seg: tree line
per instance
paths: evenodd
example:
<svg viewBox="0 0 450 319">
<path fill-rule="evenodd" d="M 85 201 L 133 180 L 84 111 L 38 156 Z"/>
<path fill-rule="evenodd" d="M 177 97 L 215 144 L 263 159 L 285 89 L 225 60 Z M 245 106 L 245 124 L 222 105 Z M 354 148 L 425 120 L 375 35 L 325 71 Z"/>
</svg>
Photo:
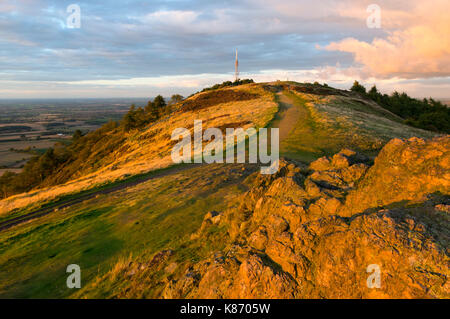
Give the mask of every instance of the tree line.
<svg viewBox="0 0 450 319">
<path fill-rule="evenodd" d="M 384 108 L 399 116 L 403 119 L 405 124 L 419 128 L 432 131 L 450 134 L 450 108 L 441 102 L 430 98 L 418 99 L 408 96 L 405 92 L 401 93 L 395 91 L 390 95 L 380 93 L 375 85 L 368 91 L 358 81 L 354 81 L 354 83 L 350 90 L 358 93 L 367 98 L 371 99 Z"/>
<path fill-rule="evenodd" d="M 121 124 L 125 131 L 128 131 L 132 129 L 141 128 L 151 123 L 156 121 L 163 116 L 170 114 L 172 110 L 172 105 L 176 104 L 182 101 L 184 97 L 178 94 L 173 94 L 168 104 L 165 100 L 161 95 L 156 96 L 153 101 L 149 101 L 145 107 L 137 107 L 133 104 L 123 118 Z"/>
</svg>

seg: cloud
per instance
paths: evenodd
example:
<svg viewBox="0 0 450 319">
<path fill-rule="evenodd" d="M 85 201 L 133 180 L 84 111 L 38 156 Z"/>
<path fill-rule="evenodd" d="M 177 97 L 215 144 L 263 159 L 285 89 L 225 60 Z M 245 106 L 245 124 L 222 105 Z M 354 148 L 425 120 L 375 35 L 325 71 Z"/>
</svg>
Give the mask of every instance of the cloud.
<svg viewBox="0 0 450 319">
<path fill-rule="evenodd" d="M 404 12 L 401 16 L 401 21 L 396 23 L 391 19 L 400 15 L 382 9 L 382 25 L 394 28 L 385 32 L 389 35 L 385 38 L 375 38 L 371 42 L 361 41 L 352 37 L 331 43 L 325 47 L 325 50 L 347 52 L 353 54 L 355 61 L 362 66 L 360 74 L 364 79 L 370 76 L 380 78 L 398 77 L 407 79 L 437 77 L 445 77 L 450 75 L 450 20 L 443 12 L 450 12 L 450 2 L 446 0 L 439 0 L 431 2 L 423 2 L 409 13 Z"/>
<path fill-rule="evenodd" d="M 119 98 L 123 97 L 136 98 L 149 98 L 158 94 L 169 96 L 176 93 L 187 96 L 206 87 L 232 79 L 233 74 L 213 73 L 203 73 L 201 74 L 192 74 L 150 77 L 127 78 L 115 80 L 107 80 L 103 79 L 95 80 L 65 81 L 20 81 L 0 80 L 0 95 L 4 98 L 91 98 L 98 97 Z M 251 78 L 258 82 L 266 82 L 278 80 L 288 80 L 302 82 L 312 82 L 316 81 L 330 85 L 337 88 L 346 89 L 350 88 L 355 78 L 355 70 L 344 68 L 327 66 L 319 68 L 298 70 L 286 69 L 267 69 L 252 73 L 245 72 L 241 74 L 242 78 Z M 450 77 L 443 78 L 408 80 L 397 78 L 383 79 L 369 78 L 362 82 L 367 88 L 375 84 L 382 92 L 389 93 L 395 90 L 408 92 L 412 96 L 421 97 L 448 98 L 447 94 L 450 90 Z"/>
<path fill-rule="evenodd" d="M 145 23 L 154 24 L 161 26 L 162 25 L 174 27 L 179 27 L 183 28 L 192 23 L 196 21 L 200 13 L 190 10 L 183 11 L 179 10 L 163 10 L 159 11 L 153 12 L 137 19 Z"/>
<path fill-rule="evenodd" d="M 25 94 L 50 97 L 54 95 L 111 96 L 146 96 L 169 91 L 171 87 L 186 94 L 208 85 L 230 79 L 234 70 L 234 49 L 239 48 L 241 73 L 258 80 L 297 79 L 308 81 L 325 81 L 344 85 L 356 77 L 386 83 L 391 79 L 398 81 L 426 77 L 447 79 L 448 71 L 448 4 L 440 0 L 428 2 L 416 0 L 376 1 L 382 9 L 382 29 L 370 29 L 366 27 L 367 7 L 372 0 L 327 0 L 319 1 L 297 0 L 198 0 L 194 1 L 176 0 L 167 1 L 117 0 L 76 0 L 81 8 L 82 29 L 69 29 L 64 26 L 67 17 L 66 6 L 72 2 L 51 0 L 0 0 L 0 78 L 8 88 L 0 92 L 0 97 Z"/>
</svg>

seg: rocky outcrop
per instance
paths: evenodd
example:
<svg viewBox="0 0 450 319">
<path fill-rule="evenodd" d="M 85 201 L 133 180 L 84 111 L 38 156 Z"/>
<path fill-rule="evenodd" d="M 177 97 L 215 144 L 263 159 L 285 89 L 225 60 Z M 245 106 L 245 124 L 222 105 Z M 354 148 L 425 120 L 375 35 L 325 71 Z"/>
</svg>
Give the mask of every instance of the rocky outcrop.
<svg viewBox="0 0 450 319">
<path fill-rule="evenodd" d="M 211 252 L 211 256 L 197 263 L 188 262 L 179 276 L 169 276 L 159 296 L 163 298 L 449 298 L 449 245 L 450 239 L 449 214 L 449 182 L 450 136 L 427 141 L 416 139 L 391 141 L 380 153 L 372 166 L 367 158 L 345 149 L 330 158 L 324 157 L 306 166 L 282 159 L 277 174 L 255 176 L 249 191 L 243 197 L 239 207 L 230 209 L 220 214 L 213 212 L 208 213 L 201 227 L 191 240 L 206 243 L 210 240 L 208 229 L 213 225 L 227 230 L 222 240 L 227 243 L 223 250 Z"/>
<path fill-rule="evenodd" d="M 408 140 L 393 139 L 383 148 L 375 160 L 375 162 L 359 187 L 348 196 L 347 203 L 350 215 L 371 207 L 387 205 L 409 201 L 423 201 L 428 194 L 435 193 L 448 194 L 450 187 L 450 138 L 447 136 L 427 141 L 417 138 L 412 138 Z"/>
</svg>

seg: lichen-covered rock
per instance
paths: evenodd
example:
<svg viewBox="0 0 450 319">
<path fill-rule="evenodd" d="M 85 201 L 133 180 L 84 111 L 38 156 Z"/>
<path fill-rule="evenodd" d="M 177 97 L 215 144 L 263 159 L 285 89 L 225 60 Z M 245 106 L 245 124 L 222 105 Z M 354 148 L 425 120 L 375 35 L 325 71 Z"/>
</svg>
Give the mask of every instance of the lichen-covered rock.
<svg viewBox="0 0 450 319">
<path fill-rule="evenodd" d="M 380 152 L 376 159 L 374 164 L 369 170 L 357 189 L 351 192 L 347 199 L 348 215 L 363 211 L 368 208 L 389 205 L 406 201 L 422 201 L 427 194 L 435 193 L 450 194 L 450 137 L 446 136 L 426 141 L 415 137 L 405 141 L 397 139 L 390 141 Z"/>
<path fill-rule="evenodd" d="M 199 245 L 215 240 L 207 230 L 214 224 L 227 230 L 220 239 L 226 245 L 219 251 L 213 251 L 209 257 L 197 262 L 185 262 L 185 272 L 169 272 L 161 290 L 153 297 L 172 298 L 450 298 L 449 278 L 450 272 L 449 244 L 450 240 L 449 192 L 450 174 L 450 137 L 446 136 L 427 141 L 419 139 L 394 140 L 387 144 L 370 168 L 366 158 L 350 150 L 344 150 L 330 158 L 322 158 L 312 163 L 307 170 L 290 161 L 280 160 L 280 169 L 276 174 L 254 176 L 252 188 L 242 197 L 240 207 L 230 208 L 221 214 L 207 213 L 201 228 L 191 240 Z M 165 262 L 169 265 L 175 261 L 166 257 Z"/>
</svg>

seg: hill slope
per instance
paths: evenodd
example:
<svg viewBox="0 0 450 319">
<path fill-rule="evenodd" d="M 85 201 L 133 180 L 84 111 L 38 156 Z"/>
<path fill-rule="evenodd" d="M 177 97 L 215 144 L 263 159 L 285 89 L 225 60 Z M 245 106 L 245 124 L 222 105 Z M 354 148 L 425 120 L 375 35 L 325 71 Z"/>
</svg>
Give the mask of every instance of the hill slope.
<svg viewBox="0 0 450 319">
<path fill-rule="evenodd" d="M 450 235 L 449 219 L 450 203 L 448 194 L 450 189 L 450 139 L 446 137 L 426 142 L 416 138 L 406 141 L 394 140 L 387 145 L 371 167 L 365 164 L 366 158 L 346 149 L 330 158 L 320 158 L 308 167 L 284 160 L 277 175 L 253 175 L 250 190 L 239 198 L 240 206 L 207 213 L 201 226 L 185 245 L 191 248 L 205 246 L 210 247 L 209 255 L 195 260 L 184 259 L 177 250 L 162 250 L 151 258 L 138 258 L 119 263 L 105 275 L 79 292 L 76 296 L 133 298 L 137 297 L 180 298 L 450 298 L 450 288 L 448 282 L 450 260 L 448 254 Z M 367 285 L 369 265 L 377 265 L 380 270 L 380 287 L 371 289 Z M 413 160 L 425 153 L 426 160 L 416 165 Z"/>
<path fill-rule="evenodd" d="M 355 93 L 322 86 L 289 82 L 244 85 L 199 93 L 179 104 L 171 115 L 142 129 L 108 133 L 121 140 L 108 153 L 103 151 L 101 138 L 90 150 L 99 151 L 65 167 L 52 177 L 73 176 L 68 182 L 39 189 L 0 201 L 0 222 L 32 211 L 42 206 L 51 208 L 48 214 L 0 231 L 0 297 L 147 297 L 170 298 L 193 297 L 279 298 L 336 297 L 448 297 L 449 194 L 450 148 L 449 136 L 430 139 L 435 134 L 404 125 L 398 117 Z M 174 128 L 185 127 L 191 130 L 194 119 L 203 119 L 203 127 L 280 127 L 282 161 L 278 173 L 268 176 L 260 175 L 257 164 L 187 164 L 172 167 L 170 134 Z M 76 291 L 67 288 L 65 267 L 73 263 L 81 266 L 83 289 Z M 382 289 L 367 289 L 367 268 L 371 263 L 381 266 Z"/>
<path fill-rule="evenodd" d="M 90 144 L 77 151 L 80 155 L 72 162 L 63 166 L 45 181 L 38 189 L 8 198 L 0 201 L 0 214 L 24 208 L 30 209 L 65 195 L 75 193 L 115 181 L 121 180 L 130 176 L 172 166 L 170 154 L 174 142 L 169 139 L 174 128 L 184 127 L 193 131 L 193 120 L 202 120 L 204 129 L 211 127 L 225 128 L 230 127 L 279 127 L 286 132 L 281 141 L 281 155 L 309 162 L 321 156 L 333 154 L 345 146 L 373 156 L 390 138 L 431 137 L 436 134 L 404 125 L 398 117 L 382 108 L 373 102 L 362 98 L 356 93 L 316 85 L 287 82 L 274 83 L 250 84 L 199 93 L 182 102 L 170 115 L 142 129 L 126 132 L 116 129 L 91 133 L 98 136 L 89 140 Z M 295 112 L 285 112 L 290 105 Z"/>
</svg>

